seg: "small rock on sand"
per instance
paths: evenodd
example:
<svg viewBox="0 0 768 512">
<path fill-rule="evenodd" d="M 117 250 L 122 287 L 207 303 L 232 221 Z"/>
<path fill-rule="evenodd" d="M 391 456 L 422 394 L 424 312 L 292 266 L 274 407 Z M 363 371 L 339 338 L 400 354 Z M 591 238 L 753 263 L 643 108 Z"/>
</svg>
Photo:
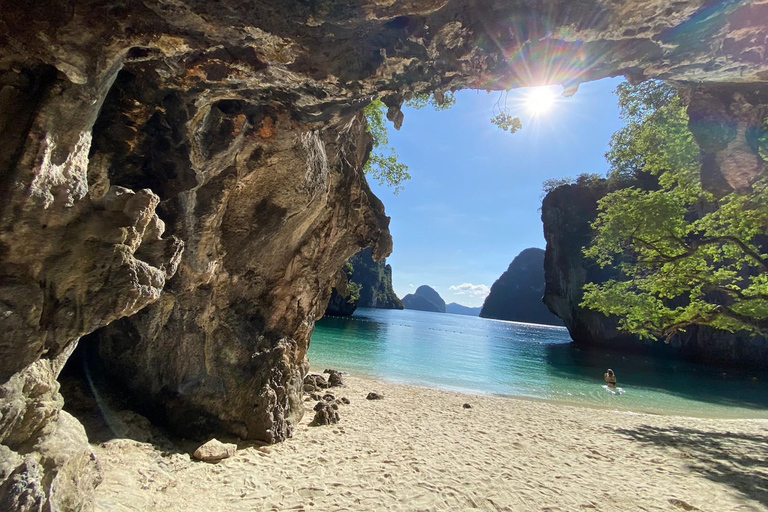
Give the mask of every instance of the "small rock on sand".
<svg viewBox="0 0 768 512">
<path fill-rule="evenodd" d="M 198 460 L 206 462 L 217 462 L 235 455 L 237 448 L 236 444 L 227 443 L 223 443 L 214 438 L 202 445 L 194 452 L 193 457 Z"/>
<path fill-rule="evenodd" d="M 324 376 L 317 374 L 309 374 L 304 377 L 304 391 L 309 393 L 323 389 L 326 389 L 330 386 Z"/>
<path fill-rule="evenodd" d="M 328 379 L 329 387 L 335 387 L 344 385 L 341 372 L 331 369 L 324 369 L 324 373 L 328 374 Z"/>
<path fill-rule="evenodd" d="M 338 405 L 322 401 L 320 401 L 315 405 L 314 409 L 316 412 L 312 424 L 316 426 L 334 424 L 339 422 Z"/>
<path fill-rule="evenodd" d="M 369 392 L 367 396 L 366 395 L 366 399 L 371 400 L 379 400 L 384 398 L 383 395 L 381 395 L 375 392 Z"/>
<path fill-rule="evenodd" d="M 463 406 L 463 408 L 468 409 L 472 408 L 472 405 L 468 403 L 464 403 Z"/>
</svg>

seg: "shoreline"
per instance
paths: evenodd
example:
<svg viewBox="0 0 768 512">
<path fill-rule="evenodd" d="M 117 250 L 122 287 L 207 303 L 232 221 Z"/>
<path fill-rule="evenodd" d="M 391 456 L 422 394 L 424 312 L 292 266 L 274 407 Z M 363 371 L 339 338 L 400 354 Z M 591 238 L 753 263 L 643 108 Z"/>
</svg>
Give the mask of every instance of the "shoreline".
<svg viewBox="0 0 768 512">
<path fill-rule="evenodd" d="M 305 400 L 305 417 L 295 426 L 293 439 L 269 447 L 242 442 L 236 455 L 215 465 L 189 460 L 189 450 L 175 450 L 127 439 L 116 439 L 93 447 L 104 469 L 104 482 L 96 491 L 97 511 L 166 511 L 335 510 L 362 511 L 393 510 L 632 511 L 639 510 L 768 511 L 768 437 L 765 420 L 699 419 L 602 410 L 544 402 L 465 394 L 397 384 L 346 374 L 346 386 L 329 389 L 337 398 L 349 397 L 350 405 L 339 405 L 340 423 L 327 426 L 312 426 L 314 400 Z M 385 396 L 380 400 L 364 399 L 372 390 Z"/>
<path fill-rule="evenodd" d="M 493 397 L 503 399 L 552 404 L 558 406 L 581 408 L 632 414 L 636 414 L 671 418 L 732 421 L 761 421 L 768 424 L 768 418 L 752 417 L 733 417 L 710 414 L 687 414 L 673 411 L 667 412 L 652 410 L 636 410 L 595 403 L 563 400 L 520 395 L 493 393 L 485 393 L 473 390 L 451 389 L 436 385 L 420 384 L 412 382 L 397 380 L 356 371 L 343 370 L 339 370 L 343 375 L 365 380 L 386 382 L 393 385 L 452 393 L 474 397 Z M 332 366 L 317 366 L 310 363 L 309 373 L 323 374 L 323 370 Z"/>
</svg>

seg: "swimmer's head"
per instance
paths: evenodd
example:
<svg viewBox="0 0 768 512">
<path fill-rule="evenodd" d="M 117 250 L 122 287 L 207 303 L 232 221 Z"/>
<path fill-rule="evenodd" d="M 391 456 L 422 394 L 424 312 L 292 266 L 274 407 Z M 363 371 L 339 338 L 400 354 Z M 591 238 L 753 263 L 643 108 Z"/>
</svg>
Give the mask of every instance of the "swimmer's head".
<svg viewBox="0 0 768 512">
<path fill-rule="evenodd" d="M 614 373 L 612 369 L 608 369 L 607 372 L 608 375 L 610 376 L 614 376 Z"/>
</svg>

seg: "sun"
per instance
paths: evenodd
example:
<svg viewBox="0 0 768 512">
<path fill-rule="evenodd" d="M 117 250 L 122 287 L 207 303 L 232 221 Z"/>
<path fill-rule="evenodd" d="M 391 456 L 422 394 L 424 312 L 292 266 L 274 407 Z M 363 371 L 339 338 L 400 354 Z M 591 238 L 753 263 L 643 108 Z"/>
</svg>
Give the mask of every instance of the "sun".
<svg viewBox="0 0 768 512">
<path fill-rule="evenodd" d="M 532 115 L 536 116 L 545 114 L 551 110 L 556 100 L 556 95 L 551 87 L 544 86 L 542 87 L 535 87 L 528 90 L 524 99 L 525 108 Z"/>
</svg>

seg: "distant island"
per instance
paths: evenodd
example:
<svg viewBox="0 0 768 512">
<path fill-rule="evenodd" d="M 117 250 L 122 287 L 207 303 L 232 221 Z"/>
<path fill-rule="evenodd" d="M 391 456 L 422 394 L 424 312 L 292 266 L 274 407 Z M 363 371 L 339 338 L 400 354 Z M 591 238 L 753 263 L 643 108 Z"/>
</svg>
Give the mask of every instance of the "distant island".
<svg viewBox="0 0 768 512">
<path fill-rule="evenodd" d="M 447 313 L 463 315 L 472 316 L 479 316 L 482 308 L 480 307 L 470 307 L 466 306 L 456 303 L 450 303 L 446 305 L 446 311 Z"/>
<path fill-rule="evenodd" d="M 480 317 L 504 320 L 551 325 L 563 326 L 563 321 L 551 312 L 542 300 L 545 289 L 544 261 L 545 251 L 538 248 L 529 248 L 522 251 L 512 262 L 507 269 L 493 285 L 480 313 Z"/>
<path fill-rule="evenodd" d="M 405 309 L 445 313 L 446 311 L 446 304 L 439 294 L 432 288 L 426 285 L 422 285 L 416 289 L 415 293 L 406 295 L 402 300 Z"/>
</svg>

